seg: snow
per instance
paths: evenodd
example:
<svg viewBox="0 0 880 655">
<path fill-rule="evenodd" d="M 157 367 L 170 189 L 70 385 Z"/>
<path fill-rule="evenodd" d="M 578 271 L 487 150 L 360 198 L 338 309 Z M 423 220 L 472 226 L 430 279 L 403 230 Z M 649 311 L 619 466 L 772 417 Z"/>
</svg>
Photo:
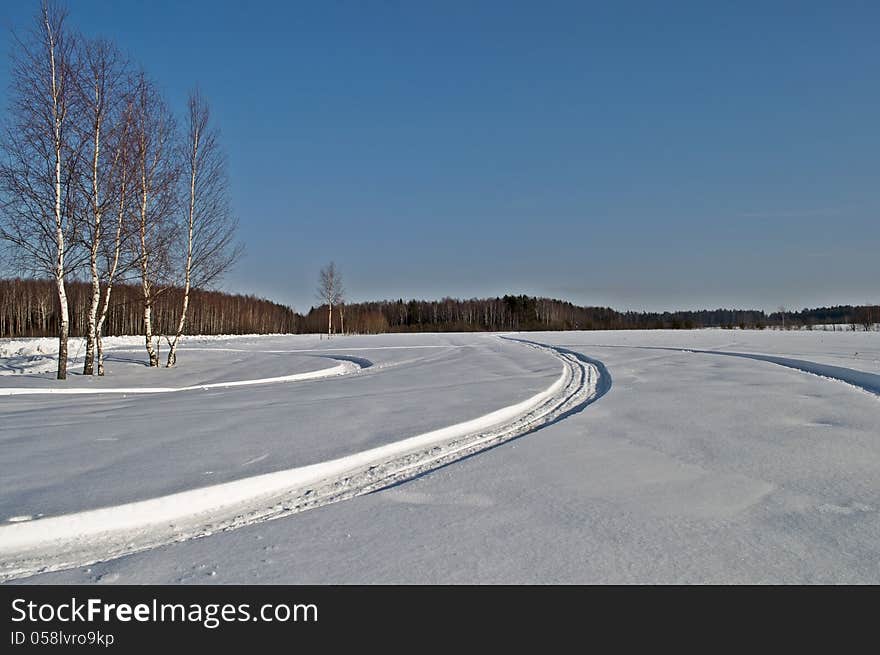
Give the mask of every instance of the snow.
<svg viewBox="0 0 880 655">
<path fill-rule="evenodd" d="M 95 388 L 77 387 L 49 387 L 45 388 L 30 386 L 0 388 L 0 396 L 25 395 L 41 395 L 52 394 L 56 395 L 111 394 L 144 394 L 165 393 L 249 386 L 309 380 L 350 374 L 358 371 L 363 367 L 358 363 L 346 360 L 342 360 L 340 364 L 328 368 L 282 376 L 269 377 L 210 383 L 202 383 L 193 385 L 177 387 L 159 387 L 151 386 Z"/>
<path fill-rule="evenodd" d="M 163 543 L 171 543 L 300 511 L 365 493 L 484 449 L 535 429 L 540 424 L 580 409 L 600 394 L 599 370 L 571 356 L 558 354 L 564 364 L 560 378 L 543 391 L 523 401 L 476 418 L 331 461 L 237 480 L 134 503 L 42 519 L 33 523 L 0 528 L 0 551 L 8 562 L 3 573 L 16 576 L 24 572 L 67 567 L 76 562 L 89 564 L 104 556 L 134 552 Z M 69 535 L 77 535 L 74 545 L 69 543 Z"/>
<path fill-rule="evenodd" d="M 354 356 L 351 348 L 366 347 L 363 358 L 373 363 L 355 374 L 296 383 L 208 389 L 146 396 L 127 394 L 0 396 L 4 432 L 0 453 L 0 518 L 14 514 L 43 514 L 49 516 L 149 499 L 198 487 L 327 461 L 451 425 L 514 404 L 543 391 L 560 377 L 559 361 L 543 353 L 493 337 L 433 336 L 420 337 L 349 337 L 328 342 L 311 336 L 238 340 L 237 347 L 251 350 L 242 353 L 191 351 L 182 345 L 176 370 L 145 368 L 143 351 L 107 361 L 108 374 L 100 380 L 72 374 L 65 383 L 46 376 L 0 378 L 0 389 L 36 388 L 101 389 L 116 383 L 126 388 L 181 379 L 192 384 L 199 377 L 221 383 L 245 374 L 258 376 L 338 363 L 335 358 Z M 42 475 L 36 475 L 27 463 L 39 464 Z"/>
<path fill-rule="evenodd" d="M 279 482 L 270 493 L 299 482 L 284 478 L 309 467 L 324 474 L 335 459 L 362 466 L 412 451 L 411 435 L 432 435 L 420 447 L 491 429 L 487 415 L 507 407 L 523 428 L 536 398 L 560 383 L 562 358 L 569 357 L 592 376 L 574 406 L 491 449 L 473 440 L 468 456 L 447 466 L 442 458 L 370 494 L 326 496 L 335 503 L 308 505 L 248 516 L 225 532 L 206 529 L 118 558 L 123 551 L 93 552 L 96 565 L 74 557 L 75 568 L 24 578 L 24 582 L 214 583 L 513 582 L 880 582 L 880 333 L 853 332 L 704 330 L 692 331 L 531 333 L 509 336 L 555 346 L 553 352 L 489 335 L 387 335 L 318 341 L 317 337 L 261 337 L 193 343 L 179 371 L 149 371 L 136 351 L 109 363 L 115 368 L 98 384 L 154 385 L 153 378 L 206 376 L 213 382 L 290 374 L 330 363 L 323 355 L 359 357 L 374 364 L 349 375 L 297 382 L 144 396 L 101 395 L 0 397 L 0 517 L 0 564 L 12 569 L 13 535 L 30 534 L 46 567 L 63 561 L 51 530 L 105 508 L 112 513 L 127 503 L 151 503 L 174 494 L 208 494 L 208 516 L 234 496 L 217 490 Z M 25 375 L 0 378 L 0 386 L 54 387 L 50 376 Z M 94 547 L 81 525 L 75 529 L 85 550 Z M 91 388 L 94 381 L 71 375 L 70 385 Z M 239 499 L 252 510 L 253 492 Z M 78 540 L 67 534 L 69 553 Z"/>
<path fill-rule="evenodd" d="M 58 338 L 33 338 L 25 339 L 3 338 L 0 342 L 0 375 L 40 374 L 49 373 L 57 370 Z M 127 335 L 106 337 L 101 340 L 105 351 L 116 350 L 137 346 L 144 348 L 144 337 Z M 70 337 L 68 343 L 68 367 L 73 368 L 82 364 L 85 353 L 85 339 L 81 337 Z M 180 343 L 209 343 L 215 341 L 226 341 L 234 339 L 248 339 L 258 335 L 213 335 L 209 336 L 183 336 Z M 161 342 L 163 349 L 166 344 Z"/>
</svg>

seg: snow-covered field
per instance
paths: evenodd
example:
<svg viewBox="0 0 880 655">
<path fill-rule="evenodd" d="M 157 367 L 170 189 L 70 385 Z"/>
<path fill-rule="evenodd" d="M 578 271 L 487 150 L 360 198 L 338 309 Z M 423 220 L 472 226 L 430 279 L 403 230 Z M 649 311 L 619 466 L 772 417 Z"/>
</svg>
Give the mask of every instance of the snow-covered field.
<svg viewBox="0 0 880 655">
<path fill-rule="evenodd" d="M 347 336 L 328 341 L 314 336 L 191 338 L 182 345 L 176 370 L 149 370 L 140 338 L 108 339 L 107 377 L 55 380 L 52 340 L 0 341 L 0 390 L 0 576 L 27 582 L 224 583 L 505 582 L 880 582 L 880 332 L 702 330 L 683 331 Z"/>
</svg>

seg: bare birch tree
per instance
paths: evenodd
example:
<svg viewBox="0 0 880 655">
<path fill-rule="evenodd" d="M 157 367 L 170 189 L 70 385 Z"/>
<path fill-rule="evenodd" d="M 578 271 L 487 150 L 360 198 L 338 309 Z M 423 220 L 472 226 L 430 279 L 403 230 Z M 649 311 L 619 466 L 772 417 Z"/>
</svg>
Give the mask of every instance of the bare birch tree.
<svg viewBox="0 0 880 655">
<path fill-rule="evenodd" d="M 344 289 L 341 275 L 337 269 L 334 262 L 332 262 L 322 269 L 319 274 L 319 281 L 317 289 L 317 296 L 320 301 L 327 304 L 328 308 L 328 337 L 332 336 L 333 330 L 332 318 L 333 316 L 333 307 L 341 302 L 344 296 Z"/>
<path fill-rule="evenodd" d="M 111 170 L 110 185 L 114 192 L 112 204 L 113 216 L 113 238 L 101 240 L 101 257 L 103 264 L 101 278 L 103 289 L 95 330 L 95 340 L 98 376 L 104 376 L 102 333 L 107 319 L 113 288 L 118 276 L 128 271 L 138 263 L 137 259 L 130 258 L 122 259 L 122 255 L 133 233 L 130 217 L 132 188 L 134 181 L 132 130 L 132 104 L 129 96 L 120 119 L 120 124 L 114 133 L 113 149 L 115 165 Z"/>
<path fill-rule="evenodd" d="M 185 329 L 191 290 L 211 284 L 230 268 L 240 255 L 242 249 L 234 240 L 237 224 L 229 205 L 225 155 L 219 146 L 219 132 L 211 125 L 209 104 L 196 89 L 189 96 L 187 117 L 187 131 L 182 148 L 182 176 L 188 185 L 184 195 L 187 199 L 183 240 L 183 291 L 182 304 L 175 333 L 167 339 L 169 347 L 166 367 L 174 367 L 179 340 Z"/>
<path fill-rule="evenodd" d="M 101 281 L 105 274 L 100 269 L 100 256 L 105 235 L 104 217 L 115 203 L 115 197 L 119 191 L 114 185 L 122 179 L 117 170 L 123 164 L 122 157 L 126 136 L 118 133 L 128 129 L 126 104 L 129 87 L 129 81 L 124 60 L 114 45 L 105 40 L 83 41 L 80 49 L 81 73 L 77 87 L 82 111 L 79 118 L 82 141 L 86 143 L 84 157 L 88 159 L 81 184 L 84 206 L 88 208 L 84 218 L 82 234 L 85 249 L 88 253 L 88 268 L 92 290 L 89 307 L 83 375 L 94 375 L 98 325 L 101 302 Z M 121 224 L 117 223 L 116 242 L 121 241 Z"/>
<path fill-rule="evenodd" d="M 152 312 L 155 299 L 168 275 L 169 242 L 172 236 L 168 223 L 177 205 L 176 188 L 179 172 L 174 155 L 175 124 L 173 118 L 155 85 L 141 72 L 136 82 L 132 108 L 132 134 L 135 174 L 134 189 L 137 199 L 135 246 L 143 295 L 143 312 L 145 344 L 151 368 L 159 365 L 158 349 L 153 344 Z"/>
<path fill-rule="evenodd" d="M 53 4 L 43 1 L 36 26 L 23 38 L 17 40 L 12 62 L 11 119 L 4 141 L 5 160 L 0 169 L 0 186 L 3 196 L 3 214 L 2 237 L 11 243 L 19 265 L 36 273 L 49 274 L 54 280 L 57 294 L 59 317 L 59 345 L 57 379 L 66 379 L 69 329 L 69 311 L 65 283 L 66 277 L 78 264 L 73 251 L 77 225 L 76 193 L 74 187 L 80 151 L 71 121 L 76 109 L 75 78 L 75 40 L 65 27 L 66 12 Z"/>
</svg>

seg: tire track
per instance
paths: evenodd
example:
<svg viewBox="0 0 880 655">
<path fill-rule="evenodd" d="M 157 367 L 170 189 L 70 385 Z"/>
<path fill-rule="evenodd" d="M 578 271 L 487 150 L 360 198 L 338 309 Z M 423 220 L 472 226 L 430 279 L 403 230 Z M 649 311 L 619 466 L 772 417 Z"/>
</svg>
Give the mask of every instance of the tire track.
<svg viewBox="0 0 880 655">
<path fill-rule="evenodd" d="M 0 396 L 37 395 L 134 394 L 155 394 L 239 387 L 293 382 L 326 378 L 353 374 L 372 366 L 372 362 L 363 358 L 339 355 L 340 356 L 326 355 L 322 356 L 340 362 L 335 366 L 317 370 L 274 377 L 191 385 L 180 387 L 127 387 L 105 388 L 45 387 L 0 387 Z"/>
<path fill-rule="evenodd" d="M 876 396 L 880 396 L 880 374 L 807 360 L 766 354 L 718 350 L 697 349 L 684 347 L 651 346 L 607 345 L 593 344 L 585 347 L 596 348 L 619 348 L 700 354 L 733 357 L 765 362 L 774 364 L 829 380 L 843 383 Z"/>
<path fill-rule="evenodd" d="M 175 542 L 199 538 L 337 502 L 400 483 L 559 421 L 581 410 L 611 389 L 610 377 L 602 364 L 567 349 L 511 338 L 529 348 L 541 349 L 559 360 L 563 370 L 554 385 L 528 399 L 477 418 L 338 459 L 117 506 L 34 520 L 0 527 L 0 580 L 95 563 Z"/>
</svg>

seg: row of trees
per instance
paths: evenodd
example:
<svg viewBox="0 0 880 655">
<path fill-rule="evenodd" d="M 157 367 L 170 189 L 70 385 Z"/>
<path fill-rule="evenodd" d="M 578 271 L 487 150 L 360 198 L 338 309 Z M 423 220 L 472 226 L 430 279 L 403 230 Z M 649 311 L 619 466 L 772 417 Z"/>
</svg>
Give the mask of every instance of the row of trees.
<svg viewBox="0 0 880 655">
<path fill-rule="evenodd" d="M 723 309 L 664 313 L 620 312 L 605 307 L 582 307 L 556 299 L 509 295 L 495 298 L 462 300 L 449 298 L 439 301 L 405 300 L 345 304 L 342 278 L 336 265 L 326 267 L 319 277 L 318 297 L 325 302 L 303 315 L 284 305 L 257 298 L 195 289 L 191 291 L 185 334 L 350 333 L 369 334 L 391 332 L 438 331 L 476 331 L 598 329 L 687 329 L 709 327 L 734 328 L 782 328 L 783 317 L 778 312 L 769 314 L 759 310 L 735 310 Z M 0 337 L 28 337 L 56 335 L 59 322 L 54 282 L 47 280 L 13 280 L 0 280 Z M 841 306 L 786 312 L 785 329 L 824 328 L 855 330 L 875 329 L 880 320 L 880 306 Z M 103 324 L 104 335 L 143 334 L 143 294 L 140 285 L 117 284 Z M 185 289 L 171 286 L 155 299 L 152 316 L 153 329 L 162 334 L 173 334 L 177 329 Z M 75 280 L 67 285 L 70 334 L 76 336 L 88 335 L 91 284 Z"/>
<path fill-rule="evenodd" d="M 870 329 L 880 321 L 880 307 L 872 306 L 807 309 L 797 312 L 767 314 L 761 310 L 740 310 L 724 309 L 670 312 L 620 312 L 607 307 L 584 307 L 560 300 L 520 295 L 507 295 L 502 297 L 482 299 L 405 300 L 356 303 L 345 305 L 345 324 L 350 332 L 363 333 L 434 331 L 576 330 L 620 329 L 691 329 L 709 327 L 734 328 L 755 328 L 780 327 L 797 328 L 836 323 L 852 329 Z M 301 320 L 298 332 L 318 332 L 327 319 L 327 305 L 311 309 Z M 338 316 L 334 324 L 334 331 L 342 331 L 343 325 Z"/>
<path fill-rule="evenodd" d="M 302 319 L 289 307 L 253 296 L 235 295 L 215 291 L 192 289 L 184 334 L 257 334 L 298 332 Z M 54 282 L 49 280 L 13 279 L 0 281 L 0 337 L 41 337 L 57 335 L 59 322 Z M 139 284 L 116 284 L 101 331 L 105 336 L 143 334 L 143 294 Z M 66 287 L 69 315 L 69 331 L 71 336 L 83 337 L 88 334 L 92 292 L 90 282 L 68 281 Z M 184 289 L 175 286 L 156 298 L 151 319 L 156 333 L 172 334 L 177 330 Z"/>
<path fill-rule="evenodd" d="M 235 242 L 236 221 L 230 209 L 225 161 L 205 98 L 196 90 L 190 94 L 182 131 L 154 81 L 127 60 L 110 40 L 90 39 L 67 28 L 65 10 L 45 1 L 31 30 L 17 36 L 13 52 L 9 112 L 2 139 L 3 158 L 0 167 L 0 235 L 17 270 L 36 276 L 50 276 L 55 288 L 59 350 L 57 378 L 67 377 L 67 340 L 70 333 L 69 281 L 85 276 L 90 290 L 86 315 L 84 374 L 103 374 L 101 336 L 105 333 L 114 290 L 121 282 L 136 281 L 140 291 L 141 328 L 150 366 L 160 365 L 154 335 L 165 334 L 169 347 L 167 366 L 175 365 L 178 341 L 186 329 L 193 289 L 207 287 L 229 269 L 242 250 Z M 175 320 L 157 329 L 153 312 L 160 301 L 169 312 L 174 298 Z"/>
<path fill-rule="evenodd" d="M 805 309 L 798 311 L 789 311 L 782 309 L 767 316 L 767 324 L 784 328 L 804 328 L 811 329 L 816 326 L 836 325 L 841 328 L 848 327 L 851 331 L 860 330 L 870 330 L 880 323 L 880 306 L 866 305 L 862 306 L 840 305 L 839 306 Z"/>
<path fill-rule="evenodd" d="M 506 295 L 502 297 L 465 300 L 446 298 L 439 301 L 405 300 L 356 303 L 347 306 L 349 330 L 355 333 L 407 332 L 418 331 L 462 331 L 640 329 L 689 329 L 709 327 L 762 329 L 769 326 L 796 328 L 832 324 L 846 324 L 854 330 L 860 327 L 869 331 L 880 319 L 880 307 L 871 306 L 806 309 L 791 313 L 783 307 L 769 315 L 761 310 L 732 310 L 726 309 L 668 312 L 619 312 L 607 307 L 586 307 L 555 299 L 517 295 Z M 320 333 L 322 317 L 326 309 L 328 337 L 335 332 L 344 333 L 346 312 L 342 275 L 332 262 L 320 271 L 316 295 L 322 306 L 312 309 L 298 321 L 298 332 Z"/>
</svg>

